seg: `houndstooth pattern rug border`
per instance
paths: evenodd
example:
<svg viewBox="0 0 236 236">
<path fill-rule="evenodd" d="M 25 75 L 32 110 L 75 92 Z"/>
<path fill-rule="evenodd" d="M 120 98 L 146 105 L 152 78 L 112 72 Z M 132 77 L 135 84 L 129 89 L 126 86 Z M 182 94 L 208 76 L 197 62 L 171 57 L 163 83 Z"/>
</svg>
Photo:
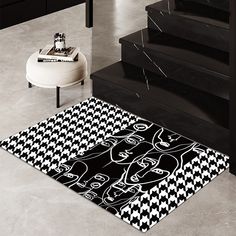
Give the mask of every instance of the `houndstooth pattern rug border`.
<svg viewBox="0 0 236 236">
<path fill-rule="evenodd" d="M 101 143 L 110 138 L 110 140 L 119 139 L 120 132 L 129 131 L 136 125 L 136 130 L 132 133 L 136 138 L 141 136 L 133 133 L 137 131 L 137 127 L 141 130 L 141 123 L 143 122 L 150 127 L 155 127 L 152 123 L 144 120 L 128 112 L 93 97 L 51 117 L 0 142 L 0 147 L 11 153 L 20 159 L 46 174 L 53 177 L 51 173 L 58 173 L 60 177 L 58 181 L 75 190 L 75 185 L 68 186 L 62 178 L 71 174 L 72 167 L 79 157 L 80 163 L 90 163 L 84 157 L 89 150 L 101 146 Z M 129 162 L 127 166 L 121 160 L 113 163 L 123 165 L 124 171 L 118 181 L 117 180 L 109 186 L 109 191 L 118 184 L 123 184 L 120 195 L 127 194 L 124 203 L 120 204 L 109 203 L 103 198 L 91 198 L 91 193 L 96 194 L 96 188 L 90 188 L 83 192 L 78 193 L 91 200 L 141 231 L 145 232 L 157 223 L 221 173 L 229 167 L 229 158 L 225 155 L 204 146 L 182 137 L 161 127 L 155 126 L 158 132 L 163 132 L 158 136 L 161 140 L 161 135 L 169 136 L 174 141 L 183 138 L 182 144 L 188 143 L 190 152 L 194 155 L 186 162 L 182 164 L 165 178 L 156 182 L 155 186 L 150 185 L 150 189 L 145 189 L 144 183 L 138 183 L 137 177 L 133 178 L 137 183 L 127 184 L 123 179 L 126 174 L 126 178 L 132 165 L 137 164 L 143 168 L 142 171 L 151 164 L 144 160 L 139 159 L 137 163 Z M 68 166 L 70 169 L 60 175 L 61 167 Z M 170 155 L 171 152 L 158 150 L 161 155 Z M 133 141 L 130 135 L 124 136 L 126 141 Z M 156 172 L 163 174 L 163 169 L 161 170 L 156 168 Z M 84 187 L 90 181 L 84 181 L 83 186 Z M 136 197 L 130 197 L 133 191 Z M 122 197 L 117 196 L 117 203 Z M 151 169 L 148 173 L 155 173 Z M 80 189 L 82 188 L 82 182 L 80 182 Z M 178 150 L 174 154 L 178 156 Z M 111 197 L 109 192 L 109 197 L 114 201 Z"/>
</svg>

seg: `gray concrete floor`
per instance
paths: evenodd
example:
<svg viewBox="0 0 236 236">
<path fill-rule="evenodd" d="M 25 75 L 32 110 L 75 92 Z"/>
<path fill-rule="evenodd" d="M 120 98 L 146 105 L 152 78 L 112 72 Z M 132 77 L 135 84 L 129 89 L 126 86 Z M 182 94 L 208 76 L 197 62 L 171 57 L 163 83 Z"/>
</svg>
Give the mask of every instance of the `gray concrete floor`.
<svg viewBox="0 0 236 236">
<path fill-rule="evenodd" d="M 120 59 L 120 48 L 118 42 L 119 37 L 145 26 L 145 16 L 144 5 L 156 1 L 146 0 L 95 0 L 95 25 L 92 38 L 92 30 L 84 28 L 84 5 L 77 6 L 0 31 L 0 140 L 40 121 L 91 96 L 91 81 L 87 80 L 83 87 L 79 85 L 73 87 L 62 89 L 61 97 L 62 105 L 60 109 L 55 109 L 55 91 L 51 89 L 32 88 L 28 90 L 25 78 L 25 64 L 29 55 L 52 40 L 52 35 L 56 32 L 66 32 L 68 44 L 79 45 L 91 65 L 93 61 L 92 71 L 114 62 Z M 55 236 L 96 235 L 100 236 L 137 235 L 143 234 L 89 201 L 80 196 L 38 171 L 4 151 L 0 149 L 0 236 L 12 235 L 17 236 L 38 236 L 46 235 Z M 150 230 L 146 235 L 159 235 L 163 236 L 176 235 L 180 236 L 195 235 L 217 236 L 219 235 L 236 236 L 236 178 L 226 171 L 193 197 Z"/>
</svg>

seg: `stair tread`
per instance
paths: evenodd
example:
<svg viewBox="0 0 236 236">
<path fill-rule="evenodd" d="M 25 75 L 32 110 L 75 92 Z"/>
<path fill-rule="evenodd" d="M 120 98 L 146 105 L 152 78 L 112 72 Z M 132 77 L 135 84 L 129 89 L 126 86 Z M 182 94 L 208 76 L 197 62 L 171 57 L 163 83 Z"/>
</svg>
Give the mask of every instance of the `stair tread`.
<svg viewBox="0 0 236 236">
<path fill-rule="evenodd" d="M 123 88 L 129 91 L 128 93 L 136 94 L 137 95 L 136 99 L 141 100 L 149 101 L 150 107 L 148 105 L 142 108 L 138 106 L 134 106 L 142 113 L 137 112 L 136 114 L 139 115 L 154 122 L 159 122 L 160 116 L 164 123 L 169 123 L 168 128 L 170 128 L 177 132 L 182 132 L 182 134 L 194 139 L 198 141 L 198 136 L 200 136 L 204 133 L 204 137 L 201 137 L 206 143 L 216 148 L 220 142 L 224 146 L 228 146 L 226 141 L 228 137 L 228 129 L 224 128 L 220 126 L 209 122 L 197 117 L 191 115 L 185 112 L 179 110 L 174 107 L 170 107 L 155 99 L 155 90 L 152 91 L 153 81 L 156 81 L 150 79 L 150 88 L 148 89 L 146 85 L 144 80 L 139 80 L 145 75 L 142 75 L 142 69 L 138 68 L 135 69 L 135 67 L 123 62 L 119 62 L 114 64 L 92 74 L 91 77 L 96 83 L 97 78 L 105 84 L 112 84 L 121 88 Z M 152 117 L 146 116 L 145 112 L 141 112 L 142 109 L 146 109 L 153 110 L 153 106 L 155 106 L 155 111 Z M 110 96 L 111 100 L 115 99 L 119 101 L 118 95 L 114 93 L 114 97 Z M 98 94 L 98 90 L 96 88 L 93 92 L 95 96 Z M 196 129 L 190 129 L 190 127 L 196 127 Z M 116 103 L 121 106 L 123 104 Z M 134 112 L 131 108 L 130 112 Z M 227 148 L 224 148 L 225 152 L 226 152 Z M 106 93 L 103 93 L 103 95 L 106 96 Z M 181 122 L 181 126 L 178 122 Z M 175 84 L 173 87 L 177 86 Z M 124 108 L 126 107 L 124 103 Z"/>
<path fill-rule="evenodd" d="M 170 5 L 171 4 L 167 2 L 169 1 L 162 0 L 162 1 L 146 6 L 146 11 L 158 11 L 158 13 L 161 9 L 162 13 L 164 13 L 173 15 L 178 16 L 185 18 L 187 18 L 194 21 L 200 22 L 206 24 L 215 26 L 220 28 L 229 29 L 229 23 L 215 19 L 195 14 L 190 12 L 186 12 L 179 10 L 175 10 L 174 6 Z"/>
<path fill-rule="evenodd" d="M 199 90 L 192 87 L 170 79 L 168 78 L 164 78 L 160 76 L 148 71 L 130 64 L 121 61 L 102 69 L 92 74 L 93 75 L 101 77 L 102 79 L 112 81 L 112 83 L 122 84 L 124 81 L 127 87 L 128 86 L 134 91 L 141 94 L 150 93 L 151 95 L 153 91 L 149 89 L 143 89 L 144 87 L 147 88 L 147 86 L 162 86 L 164 88 L 180 90 L 181 92 L 188 91 L 194 95 L 196 93 L 200 95 L 204 96 L 210 99 L 214 98 L 215 96 Z M 148 85 L 146 83 L 148 79 Z M 155 96 L 155 91 L 153 95 Z M 223 100 L 230 101 L 225 99 Z"/>
<path fill-rule="evenodd" d="M 199 67 L 199 69 L 203 69 L 215 72 L 223 77 L 227 78 L 230 74 L 229 67 L 229 54 L 226 52 L 195 43 L 188 40 L 183 39 L 164 33 L 156 31 L 151 29 L 145 28 L 120 39 L 120 43 L 127 43 L 132 44 L 139 49 L 144 49 L 146 53 L 151 52 L 156 53 L 161 56 L 167 57 L 171 60 L 177 60 L 181 63 L 186 64 L 190 64 L 193 66 Z"/>
<path fill-rule="evenodd" d="M 200 44 L 213 48 L 227 52 L 229 52 L 229 24 L 221 21 L 216 20 L 206 17 L 202 17 L 195 14 L 188 13 L 176 10 L 175 6 L 168 5 L 168 0 L 163 0 L 163 1 L 153 4 L 145 8 L 148 12 L 148 27 L 155 30 L 164 32 Z"/>
<path fill-rule="evenodd" d="M 134 95 L 140 98 L 149 98 L 157 101 L 162 104 L 167 106 L 171 109 L 176 110 L 180 110 L 186 113 L 191 114 L 207 121 L 228 128 L 228 111 L 229 104 L 228 100 L 220 98 L 206 92 L 200 91 L 200 90 L 173 80 L 159 76 L 154 73 L 121 61 L 97 72 L 92 76 L 96 76 L 109 83 L 112 83 L 129 90 Z"/>
</svg>

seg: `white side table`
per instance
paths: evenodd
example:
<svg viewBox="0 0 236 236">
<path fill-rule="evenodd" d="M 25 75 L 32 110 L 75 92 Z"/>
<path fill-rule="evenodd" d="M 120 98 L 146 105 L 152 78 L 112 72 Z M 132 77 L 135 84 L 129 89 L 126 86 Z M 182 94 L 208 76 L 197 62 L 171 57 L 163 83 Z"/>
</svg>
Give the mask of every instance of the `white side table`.
<svg viewBox="0 0 236 236">
<path fill-rule="evenodd" d="M 75 62 L 37 62 L 38 52 L 34 52 L 29 58 L 26 65 L 26 78 L 28 82 L 28 87 L 30 88 L 34 85 L 39 87 L 48 88 L 56 88 L 56 105 L 58 109 L 60 106 L 60 88 L 71 86 L 81 82 L 82 86 L 87 76 L 87 61 L 84 55 L 80 51 L 79 56 L 79 60 Z"/>
</svg>

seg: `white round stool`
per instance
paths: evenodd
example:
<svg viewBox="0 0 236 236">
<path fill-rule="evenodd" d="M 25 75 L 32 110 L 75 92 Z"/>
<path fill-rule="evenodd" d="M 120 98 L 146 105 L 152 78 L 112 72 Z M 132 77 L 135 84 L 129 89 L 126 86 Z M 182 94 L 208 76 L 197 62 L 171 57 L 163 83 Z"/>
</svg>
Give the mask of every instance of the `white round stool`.
<svg viewBox="0 0 236 236">
<path fill-rule="evenodd" d="M 87 76 L 87 61 L 84 55 L 80 51 L 78 61 L 72 62 L 38 62 L 38 52 L 34 52 L 29 58 L 26 65 L 26 78 L 28 82 L 28 87 L 31 88 L 32 84 L 39 87 L 48 88 L 56 88 L 56 105 L 58 109 L 60 106 L 60 88 L 65 87 L 71 86 L 81 82 L 82 86 Z"/>
</svg>

